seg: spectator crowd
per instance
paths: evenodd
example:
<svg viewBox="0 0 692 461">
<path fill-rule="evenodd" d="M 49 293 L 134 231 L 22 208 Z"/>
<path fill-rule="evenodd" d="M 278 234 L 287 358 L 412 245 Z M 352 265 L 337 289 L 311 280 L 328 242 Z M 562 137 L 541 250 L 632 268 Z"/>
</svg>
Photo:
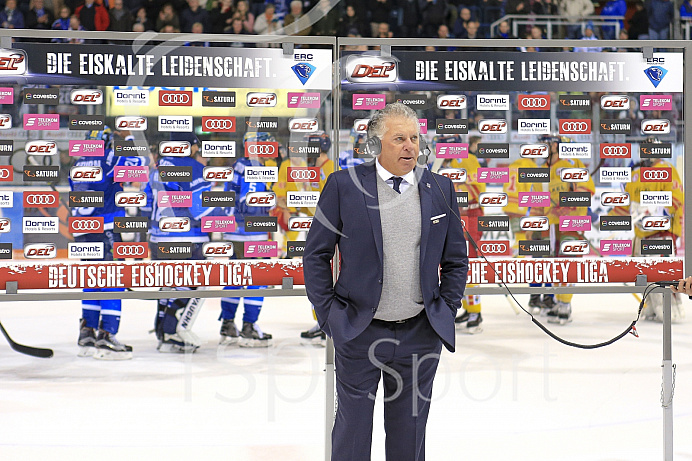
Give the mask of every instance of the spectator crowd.
<svg viewBox="0 0 692 461">
<path fill-rule="evenodd" d="M 231 0 L 0 0 L 0 27 L 10 29 L 163 32 L 232 34 L 273 34 L 385 38 L 394 37 L 446 38 L 546 38 L 546 17 L 560 16 L 564 22 L 550 31 L 552 38 L 611 39 L 668 39 L 674 21 L 675 7 L 672 0 L 611 0 L 594 3 L 589 0 L 403 0 Z M 501 22 L 491 30 L 491 25 L 506 15 L 525 16 L 516 37 L 512 34 L 511 19 Z M 685 0 L 679 10 L 681 19 L 692 18 L 692 0 Z M 597 28 L 592 23 L 599 15 L 603 17 Z M 79 39 L 56 39 L 52 40 L 79 43 Z M 618 23 L 619 29 L 608 25 Z"/>
</svg>

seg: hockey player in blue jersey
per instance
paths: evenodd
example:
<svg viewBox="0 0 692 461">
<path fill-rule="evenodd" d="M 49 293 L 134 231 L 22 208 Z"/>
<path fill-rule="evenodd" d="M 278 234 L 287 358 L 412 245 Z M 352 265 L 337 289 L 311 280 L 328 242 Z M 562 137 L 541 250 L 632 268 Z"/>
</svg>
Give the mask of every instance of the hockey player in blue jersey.
<svg viewBox="0 0 692 461">
<path fill-rule="evenodd" d="M 202 201 L 203 192 L 211 191 L 212 183 L 204 179 L 203 171 L 207 160 L 201 156 L 200 143 L 195 134 L 172 132 L 170 140 L 189 144 L 190 156 L 161 156 L 158 162 L 158 167 L 150 175 L 150 180 L 145 189 L 146 194 L 151 198 L 150 239 L 152 246 L 151 259 L 159 258 L 155 247 L 158 242 L 192 242 L 192 255 L 190 259 L 196 260 L 203 259 L 203 244 L 210 241 L 208 233 L 202 231 L 200 224 L 203 217 L 224 215 L 223 209 L 216 207 L 204 207 Z M 163 352 L 183 353 L 192 352 L 201 346 L 201 341 L 191 330 L 202 303 L 200 298 L 171 298 L 159 300 L 155 328 L 158 341 L 158 351 Z M 192 206 L 188 208 L 160 206 L 158 198 L 160 192 L 192 192 Z M 191 172 L 191 176 L 186 179 L 161 177 L 161 167 L 187 167 Z M 183 230 L 174 232 L 161 229 L 160 225 L 161 219 L 171 217 L 182 218 L 186 223 Z M 190 291 L 196 289 L 188 287 L 175 287 L 179 291 Z M 190 319 L 186 322 L 180 322 L 181 318 Z"/>
<path fill-rule="evenodd" d="M 276 166 L 276 162 L 272 159 L 266 160 L 258 158 L 239 157 L 234 164 L 234 173 L 231 181 L 225 183 L 224 190 L 236 192 L 235 206 L 233 212 L 236 222 L 236 233 L 224 233 L 224 239 L 233 242 L 235 258 L 240 258 L 244 257 L 244 243 L 248 241 L 267 241 L 268 235 L 266 231 L 250 232 L 245 232 L 245 216 L 269 216 L 269 207 L 251 206 L 247 203 L 248 194 L 255 192 L 269 192 L 270 190 L 266 182 L 247 181 L 245 175 L 247 167 L 258 166 Z M 241 298 L 235 297 L 223 297 L 221 301 L 221 312 L 220 319 L 222 323 L 220 331 L 221 336 L 220 345 L 238 344 L 242 347 L 268 347 L 271 343 L 272 335 L 262 331 L 257 324 L 258 317 L 263 304 L 264 297 L 243 297 L 244 309 L 242 329 L 237 329 L 234 320 Z M 275 140 L 271 134 L 263 132 L 247 132 L 244 137 L 244 142 L 270 142 Z M 267 288 L 263 286 L 250 286 L 247 288 Z M 236 287 L 225 287 L 225 289 L 233 289 Z"/>
<path fill-rule="evenodd" d="M 103 207 L 72 207 L 72 215 L 76 217 L 102 217 L 104 221 L 104 233 L 73 233 L 76 242 L 103 244 L 103 261 L 113 261 L 113 243 L 121 241 L 120 235 L 113 230 L 115 216 L 125 216 L 125 209 L 116 206 L 115 195 L 123 190 L 122 183 L 114 181 L 114 171 L 117 166 L 142 166 L 148 164 L 148 159 L 144 157 L 115 156 L 112 145 L 113 131 L 107 126 L 101 131 L 92 131 L 87 133 L 86 140 L 104 140 L 104 155 L 99 157 L 84 156 L 77 159 L 73 167 L 99 168 L 102 176 L 101 181 L 76 181 L 70 178 L 71 190 L 76 192 L 85 191 L 101 192 L 103 196 Z M 119 329 L 121 309 L 121 300 L 83 300 L 78 343 L 80 350 L 79 355 L 84 357 L 91 356 L 97 359 L 112 360 L 132 359 L 132 347 L 119 342 L 115 337 Z M 124 291 L 120 287 L 111 289 L 85 289 L 86 292 Z M 116 135 L 123 134 L 116 131 Z"/>
</svg>

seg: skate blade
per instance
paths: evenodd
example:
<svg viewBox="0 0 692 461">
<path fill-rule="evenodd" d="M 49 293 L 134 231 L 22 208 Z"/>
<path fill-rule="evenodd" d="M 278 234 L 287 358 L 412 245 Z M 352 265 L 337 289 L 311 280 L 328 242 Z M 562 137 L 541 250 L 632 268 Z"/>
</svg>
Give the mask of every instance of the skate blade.
<svg viewBox="0 0 692 461">
<path fill-rule="evenodd" d="M 318 347 L 326 347 L 326 339 L 320 338 L 322 337 L 308 338 L 302 338 L 301 336 L 301 344 L 305 346 Z"/>
<path fill-rule="evenodd" d="M 77 356 L 80 357 L 93 357 L 97 350 L 95 347 L 91 346 L 79 346 L 79 351 Z"/>
<path fill-rule="evenodd" d="M 177 344 L 161 343 L 157 347 L 158 352 L 163 353 L 181 354 L 190 353 L 194 353 L 200 347 L 191 345 L 185 346 L 175 345 Z"/>
<path fill-rule="evenodd" d="M 462 333 L 472 335 L 479 334 L 483 332 L 483 330 L 482 326 L 478 326 L 469 328 L 465 326 L 459 330 Z"/>
<path fill-rule="evenodd" d="M 239 346 L 245 348 L 268 348 L 271 344 L 272 340 L 258 340 L 254 339 L 240 338 L 239 341 Z"/>
<path fill-rule="evenodd" d="M 239 337 L 235 337 L 221 336 L 219 341 L 219 345 L 224 346 L 237 345 L 239 341 Z"/>
<path fill-rule="evenodd" d="M 128 360 L 132 359 L 133 355 L 132 352 L 126 351 L 120 352 L 112 351 L 104 349 L 97 349 L 93 356 L 94 359 L 101 360 L 109 361 Z"/>
</svg>

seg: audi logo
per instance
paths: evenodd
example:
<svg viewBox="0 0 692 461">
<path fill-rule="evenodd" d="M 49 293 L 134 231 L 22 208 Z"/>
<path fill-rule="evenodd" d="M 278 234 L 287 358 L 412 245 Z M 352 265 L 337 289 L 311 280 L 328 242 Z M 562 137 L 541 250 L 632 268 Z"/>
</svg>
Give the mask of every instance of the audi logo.
<svg viewBox="0 0 692 461">
<path fill-rule="evenodd" d="M 143 256 L 146 251 L 144 247 L 140 245 L 120 245 L 114 249 L 116 256 Z"/>
<path fill-rule="evenodd" d="M 620 156 L 624 157 L 629 155 L 630 149 L 625 146 L 603 146 L 602 151 L 603 155 L 608 156 Z"/>
<path fill-rule="evenodd" d="M 545 108 L 549 106 L 549 101 L 547 97 L 521 97 L 519 102 L 520 108 Z"/>
<path fill-rule="evenodd" d="M 506 253 L 508 249 L 508 245 L 504 243 L 481 243 L 480 248 L 481 252 L 491 254 L 502 254 Z"/>
<path fill-rule="evenodd" d="M 650 169 L 642 171 L 642 176 L 645 180 L 664 181 L 668 180 L 670 177 L 670 173 L 666 169 L 662 169 Z"/>
<path fill-rule="evenodd" d="M 26 204 L 31 205 L 50 205 L 56 203 L 56 197 L 52 195 L 35 194 L 25 196 Z"/>
<path fill-rule="evenodd" d="M 0 168 L 0 180 L 9 179 L 12 175 L 12 173 L 10 169 L 6 167 L 2 168 Z"/>
<path fill-rule="evenodd" d="M 229 119 L 208 118 L 203 121 L 204 128 L 206 131 L 213 130 L 229 130 L 233 129 L 235 125 L 233 120 Z"/>
<path fill-rule="evenodd" d="M 569 132 L 586 132 L 590 130 L 588 122 L 562 122 L 561 127 L 562 131 Z"/>
<path fill-rule="evenodd" d="M 86 219 L 82 220 L 74 220 L 70 223 L 70 227 L 74 230 L 96 230 L 100 229 L 102 225 L 99 220 L 91 219 Z"/>
<path fill-rule="evenodd" d="M 263 144 L 253 143 L 255 144 L 246 144 L 246 149 L 249 154 L 254 155 L 273 155 L 276 151 L 276 147 L 273 143 Z"/>
<path fill-rule="evenodd" d="M 294 180 L 317 180 L 318 174 L 316 170 L 305 168 L 306 169 L 298 168 L 290 168 L 289 177 Z"/>
<path fill-rule="evenodd" d="M 160 101 L 165 104 L 186 104 L 190 103 L 191 99 L 190 95 L 186 93 L 171 92 L 168 92 L 160 94 Z"/>
</svg>

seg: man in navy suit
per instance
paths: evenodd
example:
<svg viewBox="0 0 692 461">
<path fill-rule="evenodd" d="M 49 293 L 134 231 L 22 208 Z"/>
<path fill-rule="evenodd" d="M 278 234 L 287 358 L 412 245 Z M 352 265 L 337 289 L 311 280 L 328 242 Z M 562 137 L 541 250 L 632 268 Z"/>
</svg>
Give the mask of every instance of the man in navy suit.
<svg viewBox="0 0 692 461">
<path fill-rule="evenodd" d="M 321 328 L 334 340 L 338 409 L 332 435 L 332 461 L 369 461 L 370 457 L 375 396 L 381 376 L 384 384 L 385 403 L 386 457 L 388 461 L 423 461 L 425 457 L 424 440 L 433 382 L 442 345 L 453 352 L 455 341 L 454 320 L 464 291 L 468 266 L 467 249 L 460 220 L 452 210 L 458 208 L 452 181 L 416 166 L 419 153 L 419 127 L 416 112 L 399 102 L 387 106 L 372 117 L 368 130 L 368 145 L 377 157 L 375 161 L 333 173 L 325 184 L 307 240 L 303 260 L 306 289 Z M 333 282 L 331 263 L 337 246 L 339 250 L 340 268 L 338 280 Z"/>
</svg>

